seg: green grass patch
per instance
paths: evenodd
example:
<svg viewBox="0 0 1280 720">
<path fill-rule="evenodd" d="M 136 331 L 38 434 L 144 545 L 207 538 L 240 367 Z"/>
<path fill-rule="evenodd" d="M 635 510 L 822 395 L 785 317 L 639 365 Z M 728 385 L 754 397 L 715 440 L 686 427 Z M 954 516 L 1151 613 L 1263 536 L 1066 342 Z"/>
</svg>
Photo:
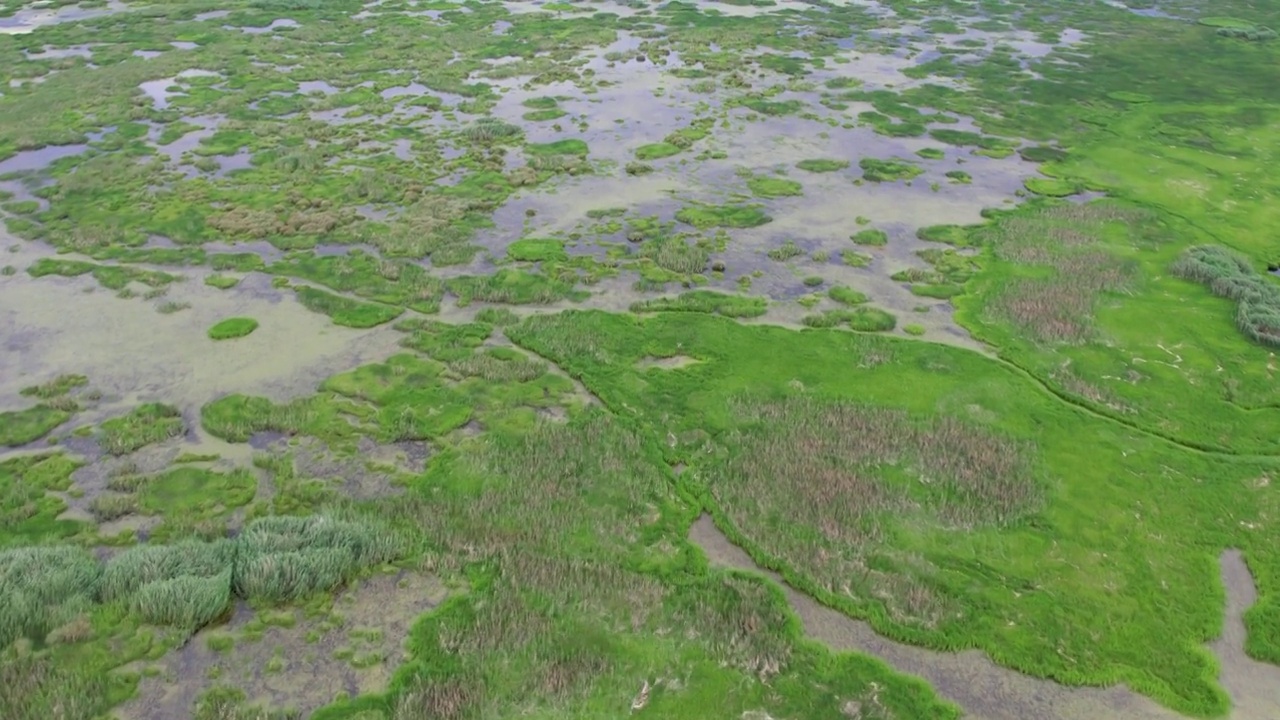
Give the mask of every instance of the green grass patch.
<svg viewBox="0 0 1280 720">
<path fill-rule="evenodd" d="M 866 246 L 885 246 L 888 242 L 888 236 L 886 232 L 879 229 L 870 228 L 859 231 L 849 238 L 856 244 Z"/>
<path fill-rule="evenodd" d="M 847 168 L 851 165 L 848 161 L 828 159 L 808 159 L 797 162 L 796 167 L 809 172 L 820 173 L 826 173 L 839 171 Z"/>
<path fill-rule="evenodd" d="M 759 205 L 698 205 L 686 206 L 676 213 L 676 219 L 700 229 L 706 229 L 718 227 L 729 228 L 745 228 L 756 227 L 772 221 L 771 217 L 765 213 Z"/>
<path fill-rule="evenodd" d="M 865 158 L 859 162 L 859 166 L 863 171 L 863 179 L 872 182 L 886 182 L 907 181 L 924 173 L 922 168 L 908 161 L 899 159 L 887 159 Z"/>
<path fill-rule="evenodd" d="M 357 301 L 310 287 L 300 286 L 294 288 L 296 296 L 300 303 L 309 310 L 327 315 L 338 325 L 360 329 L 374 327 L 391 321 L 403 313 L 403 308 L 393 307 L 386 305 Z"/>
<path fill-rule="evenodd" d="M 507 254 L 510 259 L 523 262 L 563 261 L 568 259 L 568 255 L 565 251 L 563 242 L 555 239 L 536 239 L 531 238 L 514 241 L 507 249 Z"/>
<path fill-rule="evenodd" d="M 675 296 L 639 301 L 632 304 L 630 309 L 634 312 L 694 312 L 716 314 L 737 318 L 759 317 L 765 314 L 768 304 L 766 298 L 727 294 L 708 290 L 696 290 Z"/>
<path fill-rule="evenodd" d="M 253 332 L 260 326 L 256 319 L 245 317 L 233 317 L 222 320 L 210 327 L 207 333 L 212 340 L 222 340 L 238 338 L 246 336 Z"/>
<path fill-rule="evenodd" d="M 747 182 L 748 187 L 755 196 L 766 198 L 772 198 L 792 196 L 799 196 L 803 194 L 803 189 L 800 183 L 789 179 L 767 176 L 757 176 L 750 178 Z"/>
<path fill-rule="evenodd" d="M 650 161 L 673 156 L 682 152 L 683 148 L 667 142 L 661 142 L 643 145 L 636 149 L 635 154 L 636 158 L 641 161 Z"/>
</svg>

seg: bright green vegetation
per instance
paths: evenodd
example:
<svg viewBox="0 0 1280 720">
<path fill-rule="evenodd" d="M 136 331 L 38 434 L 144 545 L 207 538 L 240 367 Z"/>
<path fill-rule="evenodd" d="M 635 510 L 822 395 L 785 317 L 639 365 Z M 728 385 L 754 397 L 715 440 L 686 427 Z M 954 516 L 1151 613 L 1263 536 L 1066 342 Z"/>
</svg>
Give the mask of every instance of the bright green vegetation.
<svg viewBox="0 0 1280 720">
<path fill-rule="evenodd" d="M 73 412 L 68 409 L 61 409 L 45 404 L 39 404 L 23 410 L 0 412 L 0 446 L 9 447 L 24 445 L 38 440 L 71 418 Z"/>
<path fill-rule="evenodd" d="M 1038 195 L 1053 197 L 1065 197 L 1079 193 L 1083 190 L 1078 184 L 1067 180 L 1055 178 L 1030 178 L 1023 183 L 1027 189 Z"/>
<path fill-rule="evenodd" d="M 748 187 L 755 196 L 766 198 L 771 198 L 803 195 L 803 189 L 800 183 L 783 178 L 763 176 L 751 177 L 747 182 Z"/>
<path fill-rule="evenodd" d="M 182 434 L 186 428 L 179 410 L 175 407 L 160 403 L 148 403 L 137 407 L 124 415 L 101 422 L 99 442 L 104 450 L 113 455 L 122 455 L 130 453 L 143 447 Z"/>
<path fill-rule="evenodd" d="M 908 181 L 924 172 L 923 169 L 909 161 L 898 159 L 888 159 L 864 158 L 859 162 L 859 166 L 863 171 L 863 178 L 868 181 L 875 182 L 887 182 Z"/>
<path fill-rule="evenodd" d="M 567 139 L 541 144 L 530 144 L 526 146 L 526 151 L 532 155 L 587 155 L 589 150 L 588 146 L 584 141 L 577 139 Z"/>
<path fill-rule="evenodd" d="M 865 294 L 844 286 L 833 286 L 827 292 L 828 296 L 834 301 L 844 305 L 859 305 L 868 301 L 870 299 Z"/>
<path fill-rule="evenodd" d="M 257 329 L 259 325 L 258 321 L 252 318 L 242 317 L 232 317 L 220 321 L 209 328 L 208 335 L 212 340 L 223 340 L 243 337 L 248 335 Z"/>
<path fill-rule="evenodd" d="M 205 284 L 215 288 L 224 290 L 232 288 L 240 284 L 241 278 L 218 274 L 208 275 L 204 280 Z"/>
<path fill-rule="evenodd" d="M 820 173 L 834 172 L 848 168 L 850 163 L 847 161 L 828 159 L 808 159 L 797 162 L 795 167 L 809 172 Z"/>
<path fill-rule="evenodd" d="M 676 219 L 700 229 L 719 227 L 732 228 L 745 228 L 754 227 L 768 223 L 773 219 L 765 213 L 761 207 L 754 205 L 692 205 L 677 211 Z"/>
<path fill-rule="evenodd" d="M 952 183 L 961 184 L 970 184 L 972 181 L 972 176 L 968 173 L 964 171 L 955 170 L 946 172 L 946 176 Z"/>
<path fill-rule="evenodd" d="M 124 290 L 132 283 L 136 282 L 157 289 L 181 278 L 168 273 L 121 265 L 102 265 L 84 261 L 43 258 L 33 263 L 27 272 L 33 277 L 43 277 L 53 275 L 72 277 L 89 274 L 93 277 L 105 288 L 116 290 Z"/>
<path fill-rule="evenodd" d="M 927 147 L 919 150 L 915 153 L 922 158 L 932 160 L 939 160 L 945 158 L 945 151 L 940 148 Z"/>
<path fill-rule="evenodd" d="M 704 290 L 684 293 L 673 298 L 660 298 L 633 303 L 631 310 L 638 313 L 651 312 L 695 312 L 719 314 L 729 317 L 757 317 L 766 313 L 768 303 L 764 298 L 733 295 Z"/>
<path fill-rule="evenodd" d="M 1172 272 L 1180 277 L 1206 285 L 1215 294 L 1237 302 L 1236 323 L 1241 332 L 1257 343 L 1271 345 L 1280 345 L 1280 285 L 1267 280 L 1255 271 L 1248 259 L 1222 247 L 1214 246 L 1191 247 L 1173 265 Z"/>
<path fill-rule="evenodd" d="M 74 535 L 81 530 L 81 522 L 56 519 L 67 507 L 63 500 L 48 493 L 68 490 L 71 482 L 70 475 L 80 465 L 60 454 L 33 454 L 0 460 L 0 522 L 3 522 L 4 535 L 0 537 L 0 548 L 47 538 L 56 539 Z"/>
<path fill-rule="evenodd" d="M 299 302 L 310 310 L 328 315 L 335 324 L 355 328 L 368 328 L 389 322 L 403 313 L 402 309 L 376 303 L 362 302 L 306 286 L 299 286 L 294 289 Z"/>
<path fill-rule="evenodd" d="M 896 320 L 893 315 L 877 308 L 867 307 L 857 307 L 852 309 L 843 310 L 828 310 L 818 314 L 805 316 L 801 321 L 805 326 L 813 328 L 825 328 L 846 327 L 852 330 L 864 332 L 878 332 L 892 330 L 896 324 Z"/>
<path fill-rule="evenodd" d="M 664 142 L 647 144 L 640 147 L 635 151 L 635 156 L 642 161 L 648 161 L 660 159 L 676 155 L 682 152 L 682 148 L 670 143 Z"/>
<path fill-rule="evenodd" d="M 860 231 L 849 237 L 853 242 L 859 245 L 870 246 L 883 246 L 887 244 L 888 240 L 888 236 L 886 232 L 879 229 L 869 228 Z"/>
<path fill-rule="evenodd" d="M 566 260 L 568 256 L 564 249 L 564 245 L 562 241 L 551 239 L 521 239 L 508 246 L 507 253 L 512 260 L 527 262 L 537 262 L 555 260 Z"/>
</svg>

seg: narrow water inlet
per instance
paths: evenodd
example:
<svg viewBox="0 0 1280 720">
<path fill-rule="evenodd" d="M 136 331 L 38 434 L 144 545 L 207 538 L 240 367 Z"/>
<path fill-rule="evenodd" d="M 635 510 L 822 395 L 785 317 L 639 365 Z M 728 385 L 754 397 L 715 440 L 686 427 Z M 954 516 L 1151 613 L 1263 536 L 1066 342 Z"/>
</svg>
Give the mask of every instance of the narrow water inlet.
<svg viewBox="0 0 1280 720">
<path fill-rule="evenodd" d="M 866 622 L 855 620 L 788 586 L 779 575 L 756 565 L 749 555 L 726 537 L 705 514 L 692 525 L 689 539 L 706 553 L 713 566 L 753 571 L 767 576 L 782 586 L 790 607 L 799 615 L 806 634 L 836 650 L 859 652 L 879 658 L 901 672 L 916 675 L 930 684 L 939 695 L 961 707 L 969 718 L 981 720 L 1100 720 L 1180 720 L 1184 717 L 1121 685 L 1109 688 L 1067 687 L 1052 681 L 1031 677 L 998 665 L 979 650 L 945 653 L 899 643 L 877 634 Z M 1222 578 L 1227 591 L 1224 632 L 1210 647 L 1221 663 L 1221 681 L 1233 700 L 1232 720 L 1273 720 L 1280 717 L 1280 667 L 1254 661 L 1245 655 L 1243 614 L 1257 599 L 1253 581 L 1239 551 L 1229 550 L 1221 556 Z"/>
</svg>

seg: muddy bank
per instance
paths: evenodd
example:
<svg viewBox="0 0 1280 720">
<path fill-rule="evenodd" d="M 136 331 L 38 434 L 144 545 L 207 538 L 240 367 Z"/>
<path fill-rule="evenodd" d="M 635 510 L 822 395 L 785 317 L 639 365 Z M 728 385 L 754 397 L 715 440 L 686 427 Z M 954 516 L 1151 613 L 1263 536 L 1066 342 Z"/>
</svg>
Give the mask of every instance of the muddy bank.
<svg viewBox="0 0 1280 720">
<path fill-rule="evenodd" d="M 961 707 L 968 717 L 983 720 L 1097 720 L 1104 717 L 1119 720 L 1178 720 L 1184 717 L 1122 686 L 1103 689 L 1068 687 L 1046 680 L 1029 677 L 997 665 L 981 652 L 942 653 L 894 642 L 879 635 L 865 622 L 854 620 L 783 584 L 789 604 L 798 613 L 807 634 L 837 650 L 862 652 L 880 658 L 898 670 L 924 678 L 942 696 Z M 1209 645 L 1222 665 L 1221 681 L 1233 699 L 1233 720 L 1265 720 L 1280 717 L 1280 668 L 1246 658 L 1242 614 L 1256 600 L 1256 589 L 1238 551 L 1227 551 L 1221 558 L 1223 580 L 1228 593 L 1223 637 Z M 761 572 L 782 584 L 780 576 L 759 568 L 741 548 L 733 545 L 706 514 L 693 524 L 689 538 L 706 553 L 712 565 Z"/>
</svg>

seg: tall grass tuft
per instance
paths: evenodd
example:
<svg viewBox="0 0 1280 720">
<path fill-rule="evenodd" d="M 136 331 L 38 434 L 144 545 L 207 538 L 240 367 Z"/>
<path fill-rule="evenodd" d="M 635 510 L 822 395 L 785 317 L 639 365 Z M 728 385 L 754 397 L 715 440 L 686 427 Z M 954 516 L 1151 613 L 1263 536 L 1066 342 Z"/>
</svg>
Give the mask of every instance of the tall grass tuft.
<svg viewBox="0 0 1280 720">
<path fill-rule="evenodd" d="M 104 570 L 99 594 L 104 603 L 127 599 L 146 585 L 156 582 L 170 580 L 184 576 L 207 577 L 216 576 L 231 566 L 236 548 L 230 540 L 211 543 L 189 541 L 170 545 L 145 545 L 130 549 L 112 558 Z"/>
<path fill-rule="evenodd" d="M 1256 342 L 1267 345 L 1280 345 L 1280 288 L 1255 271 L 1247 259 L 1225 248 L 1217 246 L 1196 246 L 1188 249 L 1173 265 L 1172 272 L 1177 276 L 1206 285 L 1214 294 L 1237 302 L 1236 323 L 1241 332 Z"/>
<path fill-rule="evenodd" d="M 187 575 L 147 583 L 138 589 L 132 596 L 129 604 L 131 609 L 147 622 L 181 628 L 192 632 L 210 623 L 227 612 L 231 601 L 231 568 L 227 567 L 222 572 L 210 577 Z"/>
<path fill-rule="evenodd" d="M 242 597 L 279 602 L 298 599 L 319 591 L 328 590 L 350 580 L 363 568 L 393 560 L 404 551 L 404 541 L 395 532 L 361 523 L 322 516 L 306 517 L 277 516 L 258 519 L 249 525 L 237 540 L 238 552 L 233 581 L 235 592 Z"/>
<path fill-rule="evenodd" d="M 0 649 L 21 637 L 44 638 L 52 630 L 69 622 L 91 604 L 101 576 L 101 568 L 95 559 L 84 549 L 67 546 L 21 548 L 0 552 Z"/>
</svg>

